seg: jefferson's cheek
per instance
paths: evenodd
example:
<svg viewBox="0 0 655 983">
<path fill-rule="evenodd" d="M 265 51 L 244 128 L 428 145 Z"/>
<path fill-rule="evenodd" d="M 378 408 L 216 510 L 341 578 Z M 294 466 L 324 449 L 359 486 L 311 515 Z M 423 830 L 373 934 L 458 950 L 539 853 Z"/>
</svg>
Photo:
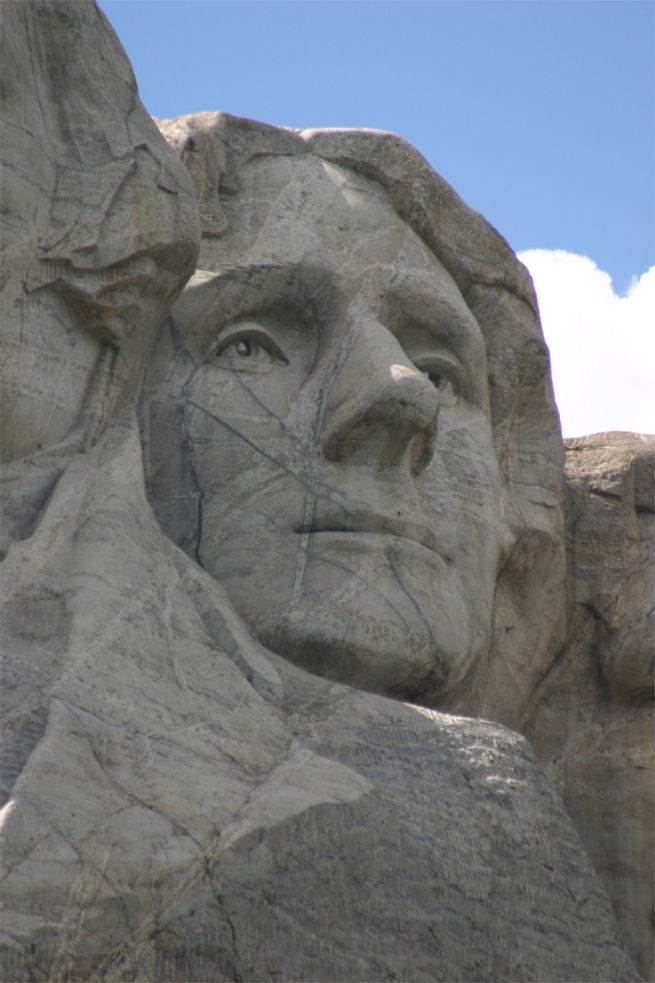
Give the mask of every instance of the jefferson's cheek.
<svg viewBox="0 0 655 983">
<path fill-rule="evenodd" d="M 440 552 L 461 573 L 467 594 L 469 581 L 483 586 L 483 592 L 495 579 L 499 552 L 504 535 L 500 511 L 500 481 L 495 454 L 488 433 L 488 423 L 478 410 L 470 410 L 440 421 L 439 441 L 433 460 L 421 479 L 421 493 L 425 509 L 434 528 Z"/>
<path fill-rule="evenodd" d="M 233 374 L 200 369 L 188 389 L 185 411 L 187 431 L 193 447 L 196 464 L 204 460 L 203 478 L 211 484 L 217 481 L 223 484 L 240 474 L 242 469 L 257 466 L 274 469 L 279 458 L 281 468 L 287 467 L 289 453 L 288 442 L 283 421 L 257 402 L 245 381 Z"/>
<path fill-rule="evenodd" d="M 200 550 L 203 566 L 245 598 L 249 593 L 257 597 L 266 578 L 274 577 L 286 581 L 284 567 L 295 568 L 297 543 L 293 530 L 301 523 L 304 514 L 307 483 L 304 471 L 305 463 L 284 423 L 253 403 L 252 395 L 241 383 L 240 378 L 223 378 L 221 386 L 216 390 L 216 373 L 200 370 L 187 390 L 185 428 L 191 451 L 194 478 L 201 494 L 199 508 L 202 533 Z"/>
</svg>

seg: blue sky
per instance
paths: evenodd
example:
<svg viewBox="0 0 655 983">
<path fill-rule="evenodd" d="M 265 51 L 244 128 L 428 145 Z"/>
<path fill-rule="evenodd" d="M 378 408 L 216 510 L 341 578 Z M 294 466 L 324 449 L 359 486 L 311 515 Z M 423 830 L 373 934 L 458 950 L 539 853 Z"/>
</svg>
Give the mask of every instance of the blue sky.
<svg viewBox="0 0 655 983">
<path fill-rule="evenodd" d="M 655 263 L 655 81 L 654 77 L 655 5 L 648 0 L 446 0 L 440 2 L 333 0 L 232 0 L 100 0 L 133 64 L 143 102 L 153 115 L 168 117 L 194 111 L 219 109 L 273 123 L 297 127 L 362 126 L 391 130 L 408 139 L 472 206 L 482 212 L 518 252 L 536 250 L 588 257 L 600 273 L 611 278 L 616 301 Z M 541 256 L 541 290 L 559 291 L 554 266 Z M 619 309 L 624 323 L 628 304 Z M 644 302 L 639 303 L 642 332 Z M 614 428 L 639 429 L 619 423 Z"/>
</svg>

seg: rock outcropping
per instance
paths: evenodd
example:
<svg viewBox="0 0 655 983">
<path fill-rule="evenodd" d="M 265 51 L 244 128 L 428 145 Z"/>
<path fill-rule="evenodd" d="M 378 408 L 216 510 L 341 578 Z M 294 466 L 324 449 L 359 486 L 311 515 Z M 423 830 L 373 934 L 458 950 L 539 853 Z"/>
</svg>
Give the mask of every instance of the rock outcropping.
<svg viewBox="0 0 655 983">
<path fill-rule="evenodd" d="M 536 692 L 524 729 L 556 784 L 611 898 L 628 945 L 645 979 L 653 979 L 653 928 L 655 924 L 653 888 L 655 821 L 653 674 L 655 650 L 655 438 L 615 432 L 566 441 L 565 471 L 570 620 L 569 636 L 563 652 Z"/>
</svg>

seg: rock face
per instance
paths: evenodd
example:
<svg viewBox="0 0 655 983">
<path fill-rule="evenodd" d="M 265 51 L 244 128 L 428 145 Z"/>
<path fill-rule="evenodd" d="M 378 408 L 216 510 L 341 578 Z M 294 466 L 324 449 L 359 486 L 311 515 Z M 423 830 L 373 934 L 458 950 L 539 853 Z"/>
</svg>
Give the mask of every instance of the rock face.
<svg viewBox="0 0 655 983">
<path fill-rule="evenodd" d="M 3 5 L 3 71 L 7 69 L 4 294 L 9 408 L 5 423 L 3 606 L 3 976 L 4 980 L 635 980 L 607 897 L 558 796 L 525 740 L 505 727 L 440 711 L 485 712 L 515 726 L 534 710 L 534 691 L 564 640 L 566 607 L 560 440 L 531 283 L 504 241 L 396 136 L 363 132 L 284 131 L 212 113 L 163 124 L 170 150 L 145 114 L 120 45 L 93 3 L 39 3 Z"/>
<path fill-rule="evenodd" d="M 653 979 L 653 886 L 655 819 L 653 768 L 653 699 L 655 548 L 655 438 L 616 432 L 566 441 L 567 546 L 569 557 L 569 600 L 571 608 L 569 636 L 563 653 L 537 691 L 525 730 L 563 795 L 568 810 L 582 834 L 585 845 L 611 897 L 627 943 L 645 979 Z"/>
</svg>

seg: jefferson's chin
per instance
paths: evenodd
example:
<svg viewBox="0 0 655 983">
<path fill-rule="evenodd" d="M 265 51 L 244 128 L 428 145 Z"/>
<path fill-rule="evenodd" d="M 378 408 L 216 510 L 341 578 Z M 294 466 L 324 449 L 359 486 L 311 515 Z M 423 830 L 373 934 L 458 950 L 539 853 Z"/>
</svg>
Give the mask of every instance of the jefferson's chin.
<svg viewBox="0 0 655 983">
<path fill-rule="evenodd" d="M 333 532 L 309 535 L 303 565 L 298 564 L 297 541 L 280 540 L 275 551 L 261 548 L 261 562 L 238 573 L 238 566 L 211 572 L 224 582 L 236 608 L 262 644 L 313 674 L 359 688 L 399 699 L 438 703 L 439 695 L 451 691 L 469 671 L 473 660 L 471 641 L 479 633 L 471 629 L 480 612 L 471 611 L 463 599 L 463 586 L 455 565 L 445 562 L 436 552 L 415 541 L 377 534 Z M 266 564 L 266 557 L 275 557 L 275 563 Z"/>
<path fill-rule="evenodd" d="M 411 632 L 401 623 L 391 621 L 381 624 L 361 615 L 356 625 L 328 605 L 312 606 L 310 612 L 301 603 L 288 620 L 277 626 L 271 637 L 262 636 L 261 640 L 279 654 L 300 667 L 316 675 L 360 689 L 399 699 L 412 700 L 443 684 L 445 666 L 435 665 L 434 656 L 421 632 Z"/>
<path fill-rule="evenodd" d="M 259 639 L 274 651 L 310 672 L 352 686 L 399 699 L 419 701 L 450 689 L 467 671 L 471 661 L 469 619 L 463 611 L 463 602 L 453 589 L 452 576 L 445 577 L 442 565 L 424 547 L 414 544 L 405 552 L 404 545 L 390 553 L 380 542 L 378 550 L 358 550 L 352 536 L 347 550 L 335 542 L 331 550 L 326 542 L 309 552 L 301 589 L 290 605 L 268 624 L 259 623 Z"/>
</svg>

